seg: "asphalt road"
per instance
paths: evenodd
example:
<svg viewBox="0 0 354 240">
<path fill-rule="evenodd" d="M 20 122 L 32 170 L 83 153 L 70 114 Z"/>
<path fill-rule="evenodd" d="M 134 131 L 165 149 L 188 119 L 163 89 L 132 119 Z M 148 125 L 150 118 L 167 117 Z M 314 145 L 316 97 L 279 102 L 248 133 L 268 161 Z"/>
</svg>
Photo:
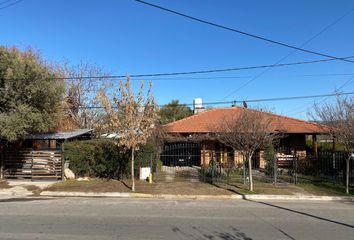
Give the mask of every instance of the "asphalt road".
<svg viewBox="0 0 354 240">
<path fill-rule="evenodd" d="M 0 239 L 44 239 L 48 240 L 57 239 L 83 239 L 87 240 L 96 239 L 191 239 L 224 239 L 228 240 L 247 239 L 354 239 L 354 204 L 347 202 L 305 202 L 301 201 L 293 202 L 276 201 L 268 202 L 256 202 L 241 200 L 212 201 L 200 200 L 178 201 L 170 200 L 116 199 L 98 198 L 94 199 L 80 198 L 68 198 L 64 199 L 52 199 L 0 200 Z"/>
</svg>

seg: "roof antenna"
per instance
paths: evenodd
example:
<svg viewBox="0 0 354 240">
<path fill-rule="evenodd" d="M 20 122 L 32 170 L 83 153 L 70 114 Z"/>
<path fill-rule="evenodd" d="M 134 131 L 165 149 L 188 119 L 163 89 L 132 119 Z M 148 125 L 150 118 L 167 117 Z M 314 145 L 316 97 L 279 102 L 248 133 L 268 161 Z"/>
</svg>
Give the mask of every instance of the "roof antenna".
<svg viewBox="0 0 354 240">
<path fill-rule="evenodd" d="M 244 108 L 248 108 L 248 106 L 246 102 L 247 101 L 243 101 L 243 106 Z"/>
</svg>

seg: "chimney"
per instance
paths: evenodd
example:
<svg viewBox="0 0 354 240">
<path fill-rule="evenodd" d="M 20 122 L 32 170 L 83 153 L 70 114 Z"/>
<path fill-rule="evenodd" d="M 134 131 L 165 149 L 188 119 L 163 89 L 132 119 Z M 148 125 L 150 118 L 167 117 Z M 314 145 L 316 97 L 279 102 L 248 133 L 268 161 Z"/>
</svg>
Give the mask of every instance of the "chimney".
<svg viewBox="0 0 354 240">
<path fill-rule="evenodd" d="M 193 102 L 193 106 L 194 114 L 197 114 L 204 111 L 205 110 L 202 103 L 202 98 L 195 98 Z"/>
<path fill-rule="evenodd" d="M 248 108 L 248 106 L 246 102 L 247 101 L 243 101 L 243 106 L 244 108 Z"/>
</svg>

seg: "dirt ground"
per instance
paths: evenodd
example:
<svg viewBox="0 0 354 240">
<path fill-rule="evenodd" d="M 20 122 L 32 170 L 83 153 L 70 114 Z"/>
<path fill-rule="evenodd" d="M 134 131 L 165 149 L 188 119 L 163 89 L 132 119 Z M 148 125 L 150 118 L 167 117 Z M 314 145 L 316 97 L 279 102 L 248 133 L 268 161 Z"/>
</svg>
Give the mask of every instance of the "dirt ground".
<svg viewBox="0 0 354 240">
<path fill-rule="evenodd" d="M 211 195 L 252 194 L 290 195 L 344 195 L 344 192 L 340 191 L 330 191 L 326 188 L 304 185 L 282 184 L 272 185 L 274 184 L 255 181 L 253 192 L 248 191 L 248 186 L 241 183 L 232 183 L 228 184 L 224 183 L 217 183 L 213 184 L 198 182 L 181 181 L 163 182 L 155 182 L 151 184 L 145 181 L 136 180 L 136 193 L 159 194 L 188 195 Z M 80 192 L 131 192 L 131 180 L 122 180 L 124 181 L 112 180 L 92 179 L 88 181 L 80 181 L 72 180 L 56 183 L 42 190 L 45 191 L 57 191 Z M 39 190 L 35 189 L 27 189 L 30 190 Z"/>
<path fill-rule="evenodd" d="M 191 195 L 229 195 L 233 192 L 208 184 L 199 182 L 180 182 L 158 183 L 155 182 L 151 184 L 145 181 L 136 180 L 136 192 L 140 193 L 159 194 L 168 194 Z M 119 181 L 115 180 L 104 180 L 94 179 L 89 181 L 78 181 L 72 180 L 53 184 L 53 185 L 48 187 L 43 190 L 49 191 L 90 192 L 130 192 L 131 182 L 130 180 Z"/>
<path fill-rule="evenodd" d="M 11 187 L 7 181 L 0 181 L 0 189 L 3 189 L 12 188 L 12 185 Z"/>
<path fill-rule="evenodd" d="M 235 194 L 260 194 L 281 195 L 295 195 L 297 194 L 308 195 L 310 194 L 297 187 L 293 185 L 289 185 L 279 184 L 275 185 L 268 183 L 260 183 L 255 181 L 254 184 L 254 191 L 252 192 L 251 193 L 248 189 L 248 185 L 246 185 L 239 183 L 232 183 L 228 184 L 224 183 L 216 183 L 215 185 L 223 189 L 227 189 L 229 191 L 234 193 Z"/>
</svg>

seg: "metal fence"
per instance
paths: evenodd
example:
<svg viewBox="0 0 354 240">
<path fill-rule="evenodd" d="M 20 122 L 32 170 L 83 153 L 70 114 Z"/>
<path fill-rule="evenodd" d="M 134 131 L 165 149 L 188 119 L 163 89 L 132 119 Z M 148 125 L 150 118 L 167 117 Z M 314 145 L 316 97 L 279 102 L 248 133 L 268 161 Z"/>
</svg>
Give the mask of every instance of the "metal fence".
<svg viewBox="0 0 354 240">
<path fill-rule="evenodd" d="M 189 142 L 166 143 L 160 156 L 161 170 L 169 181 L 183 180 L 211 182 L 220 181 L 242 181 L 246 183 L 248 179 L 248 161 L 245 161 L 241 155 L 229 148 L 221 147 L 209 150 L 206 158 L 204 151 L 199 143 Z M 322 179 L 329 181 L 340 182 L 344 181 L 346 172 L 345 155 L 343 152 L 322 152 L 321 150 L 315 158 L 309 152 L 304 156 L 299 155 L 289 149 L 275 149 L 265 151 L 261 155 L 258 150 L 252 157 L 253 178 L 268 182 L 286 182 L 295 184 L 307 177 Z M 350 181 L 354 184 L 354 159 L 350 159 Z"/>
<path fill-rule="evenodd" d="M 289 183 L 296 184 L 302 181 L 329 181 L 335 183 L 344 183 L 346 176 L 346 154 L 342 152 L 331 153 L 333 152 L 319 152 L 317 158 L 315 158 L 308 153 L 306 157 L 294 154 L 278 154 L 273 156 L 273 158 L 267 158 L 263 168 L 255 168 L 259 162 L 254 164 L 254 161 L 258 161 L 259 158 L 253 158 L 252 164 L 253 170 L 252 174 L 255 179 L 265 182 L 280 183 Z M 205 166 L 201 174 L 201 179 L 211 183 L 220 182 L 242 182 L 246 184 L 248 180 L 248 164 L 246 160 L 241 167 L 228 168 L 227 165 L 223 165 L 218 162 L 211 166 Z M 354 158 L 351 157 L 349 173 L 350 184 L 354 184 Z"/>
<path fill-rule="evenodd" d="M 187 142 L 177 143 L 166 144 L 160 157 L 161 163 L 161 171 L 169 181 L 178 181 L 182 180 L 193 181 L 201 181 L 210 183 L 221 182 L 241 182 L 246 184 L 249 178 L 248 173 L 248 161 L 244 161 L 243 156 L 235 156 L 235 152 L 231 150 L 225 151 L 218 151 L 214 150 L 210 155 L 206 165 L 201 164 L 206 160 L 202 157 L 200 144 Z M 344 182 L 346 171 L 345 154 L 342 152 L 319 152 L 316 158 L 309 153 L 304 156 L 299 155 L 291 151 L 280 150 L 278 149 L 271 154 L 264 152 L 261 160 L 259 150 L 253 155 L 252 160 L 253 178 L 266 182 L 280 183 L 283 182 L 296 184 L 304 180 L 308 181 L 312 179 L 337 182 Z M 354 185 L 354 159 L 350 159 L 350 182 Z M 275 152 L 284 152 L 281 154 L 275 154 Z"/>
<path fill-rule="evenodd" d="M 311 162 L 313 166 L 310 166 L 310 170 L 312 170 L 312 175 L 327 179 L 328 180 L 338 182 L 345 181 L 346 173 L 346 153 L 342 152 L 318 152 L 317 158 L 313 156 L 309 153 L 307 155 L 307 161 Z M 354 183 L 354 158 L 352 157 L 349 161 L 349 178 L 351 183 Z M 305 172 L 304 175 L 309 175 L 309 172 Z"/>
</svg>

